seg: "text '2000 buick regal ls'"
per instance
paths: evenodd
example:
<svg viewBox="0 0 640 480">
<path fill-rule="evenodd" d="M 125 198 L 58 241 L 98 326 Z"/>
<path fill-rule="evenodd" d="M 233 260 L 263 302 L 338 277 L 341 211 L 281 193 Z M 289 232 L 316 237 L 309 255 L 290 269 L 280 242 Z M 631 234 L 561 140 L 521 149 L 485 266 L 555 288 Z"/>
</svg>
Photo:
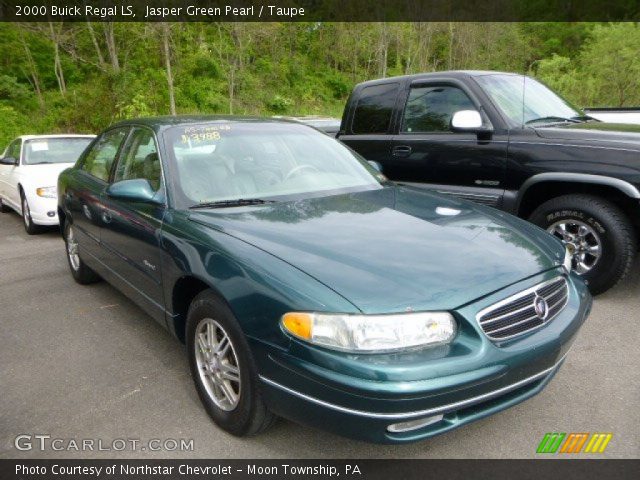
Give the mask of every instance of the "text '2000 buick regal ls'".
<svg viewBox="0 0 640 480">
<path fill-rule="evenodd" d="M 202 403 L 217 425 L 238 436 L 264 431 L 277 415 L 371 442 L 405 442 L 433 436 L 509 407 L 541 391 L 558 370 L 591 306 L 591 298 L 580 278 L 570 271 L 570 257 L 561 243 L 540 228 L 490 208 L 391 183 L 343 144 L 307 126 L 285 121 L 229 117 L 176 117 L 125 121 L 100 134 L 75 165 L 59 178 L 59 211 L 71 273 L 80 284 L 103 278 L 113 284 L 186 344 L 193 377 Z"/>
</svg>

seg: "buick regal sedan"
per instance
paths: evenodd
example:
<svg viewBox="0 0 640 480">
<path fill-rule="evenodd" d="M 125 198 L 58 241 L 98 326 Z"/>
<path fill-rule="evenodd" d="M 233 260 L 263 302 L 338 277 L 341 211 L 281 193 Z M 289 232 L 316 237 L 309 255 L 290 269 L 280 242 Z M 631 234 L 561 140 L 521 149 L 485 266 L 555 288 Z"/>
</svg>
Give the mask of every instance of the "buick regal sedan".
<svg viewBox="0 0 640 480">
<path fill-rule="evenodd" d="M 59 179 L 58 204 L 71 274 L 81 285 L 103 278 L 127 295 L 186 345 L 192 376 L 203 405 L 216 424 L 234 435 L 250 435 L 264 430 L 279 416 L 364 440 L 389 443 L 413 441 L 438 434 L 512 406 L 540 392 L 557 372 L 592 304 L 583 282 L 571 270 L 570 256 L 559 241 L 541 229 L 505 213 L 419 189 L 391 184 L 377 170 L 342 144 L 308 126 L 286 121 L 230 117 L 175 117 L 126 121 L 108 128 Z"/>
</svg>

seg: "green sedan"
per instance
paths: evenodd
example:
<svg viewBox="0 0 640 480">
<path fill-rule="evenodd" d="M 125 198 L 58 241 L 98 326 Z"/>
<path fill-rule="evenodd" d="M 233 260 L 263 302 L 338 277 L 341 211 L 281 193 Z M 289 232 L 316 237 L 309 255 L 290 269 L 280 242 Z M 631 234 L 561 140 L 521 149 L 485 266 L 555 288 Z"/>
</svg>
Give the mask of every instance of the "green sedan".
<svg viewBox="0 0 640 480">
<path fill-rule="evenodd" d="M 58 210 L 71 274 L 80 285 L 103 279 L 114 285 L 186 345 L 192 376 L 204 407 L 218 427 L 237 435 L 253 435 L 266 429 L 279 416 L 371 442 L 400 443 L 431 437 L 512 406 L 540 392 L 559 369 L 591 306 L 591 298 L 581 279 L 571 272 L 570 256 L 559 241 L 541 229 L 505 213 L 417 188 L 388 182 L 378 170 L 341 143 L 308 126 L 284 120 L 209 116 L 142 119 L 120 122 L 98 135 L 73 167 L 59 175 Z"/>
</svg>

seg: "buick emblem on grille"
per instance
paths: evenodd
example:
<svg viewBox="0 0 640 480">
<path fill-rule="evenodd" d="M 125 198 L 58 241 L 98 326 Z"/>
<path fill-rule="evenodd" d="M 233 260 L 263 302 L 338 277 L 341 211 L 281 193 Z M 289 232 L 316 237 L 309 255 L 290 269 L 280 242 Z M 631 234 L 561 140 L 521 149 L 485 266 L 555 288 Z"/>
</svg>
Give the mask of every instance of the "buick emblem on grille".
<svg viewBox="0 0 640 480">
<path fill-rule="evenodd" d="M 545 320 L 549 313 L 549 307 L 547 301 L 542 297 L 536 295 L 534 302 L 534 309 L 536 314 L 541 320 Z"/>
</svg>

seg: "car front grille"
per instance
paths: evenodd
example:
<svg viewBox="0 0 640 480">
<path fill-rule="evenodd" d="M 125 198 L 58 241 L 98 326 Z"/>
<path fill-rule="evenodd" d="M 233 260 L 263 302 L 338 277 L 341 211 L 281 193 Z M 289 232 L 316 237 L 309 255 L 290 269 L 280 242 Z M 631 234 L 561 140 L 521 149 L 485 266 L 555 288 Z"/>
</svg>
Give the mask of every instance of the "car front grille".
<svg viewBox="0 0 640 480">
<path fill-rule="evenodd" d="M 480 311 L 476 317 L 485 334 L 492 340 L 505 340 L 534 330 L 552 321 L 562 310 L 566 306 L 568 299 L 568 285 L 565 277 L 561 276 L 539 284 L 516 294 Z"/>
</svg>

